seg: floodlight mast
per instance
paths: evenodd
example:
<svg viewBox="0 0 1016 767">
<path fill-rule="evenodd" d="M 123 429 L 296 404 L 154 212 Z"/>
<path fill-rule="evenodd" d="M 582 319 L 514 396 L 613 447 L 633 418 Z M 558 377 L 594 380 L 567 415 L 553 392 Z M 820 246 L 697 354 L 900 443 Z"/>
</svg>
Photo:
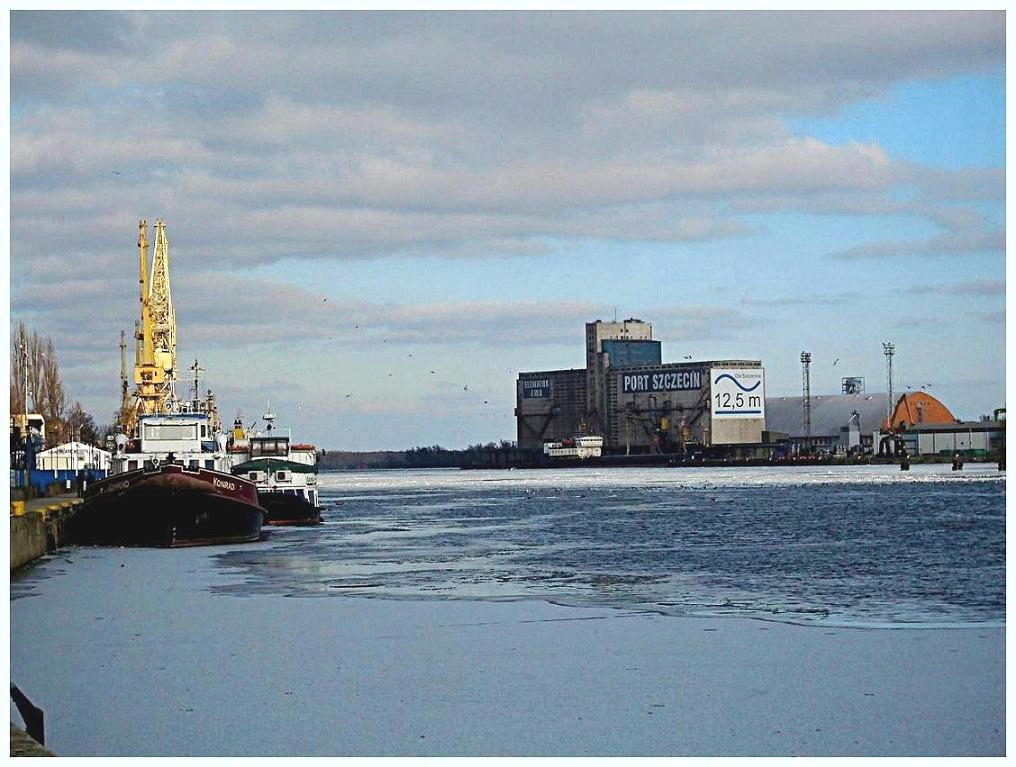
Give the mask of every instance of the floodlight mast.
<svg viewBox="0 0 1016 767">
<path fill-rule="evenodd" d="M 894 406 L 893 395 L 893 357 L 895 353 L 895 345 L 891 342 L 883 342 L 883 351 L 886 357 L 887 371 L 888 405 L 887 403 L 887 420 L 888 428 L 892 428 L 891 420 Z"/>
</svg>

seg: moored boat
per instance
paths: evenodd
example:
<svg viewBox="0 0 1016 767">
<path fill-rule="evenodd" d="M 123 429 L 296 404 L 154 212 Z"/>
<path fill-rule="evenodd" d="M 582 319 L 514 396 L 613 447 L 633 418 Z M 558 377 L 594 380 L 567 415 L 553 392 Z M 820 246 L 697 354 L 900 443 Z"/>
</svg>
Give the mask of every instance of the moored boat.
<svg viewBox="0 0 1016 767">
<path fill-rule="evenodd" d="M 273 526 L 313 525 L 322 521 L 317 488 L 317 457 L 314 445 L 291 443 L 291 434 L 273 428 L 275 416 L 270 410 L 263 417 L 268 424 L 264 433 L 245 437 L 241 434 L 247 445 L 246 460 L 233 466 L 231 470 L 234 476 L 244 478 L 256 484 L 259 502 L 267 514 L 266 524 Z M 234 437 L 238 434 L 234 426 Z"/>
<path fill-rule="evenodd" d="M 260 505 L 254 483 L 229 473 L 224 437 L 212 435 L 207 412 L 179 412 L 141 417 L 138 424 L 138 440 L 129 440 L 121 434 L 113 460 L 112 475 L 89 486 L 81 507 L 69 522 L 68 537 L 74 543 L 105 545 L 180 546 L 233 543 L 258 540 L 266 514 Z"/>
<path fill-rule="evenodd" d="M 177 397 L 176 317 L 170 292 L 168 242 L 163 221 L 156 221 L 155 253 L 149 278 L 147 221 L 141 220 L 138 237 L 141 316 L 135 327 L 134 397 L 129 396 L 125 335 L 121 331 L 121 405 L 110 476 L 90 486 L 82 504 L 68 524 L 68 538 L 71 542 L 92 544 L 178 546 L 249 541 L 259 539 L 266 512 L 258 503 L 256 487 L 250 481 L 231 475 L 226 435 L 221 433 L 215 399 L 210 389 L 204 398 L 200 393 L 198 360 L 188 369 L 194 372 L 192 398 L 186 402 Z"/>
<path fill-rule="evenodd" d="M 551 458 L 576 458 L 580 459 L 591 458 L 599 458 L 602 454 L 603 436 L 577 435 L 573 437 L 567 437 L 559 442 L 544 443 L 543 453 Z"/>
<path fill-rule="evenodd" d="M 265 512 L 259 504 L 256 488 L 252 483 L 225 473 L 203 468 L 190 468 L 178 463 L 161 464 L 150 461 L 146 467 L 109 477 L 90 486 L 82 506 L 69 522 L 69 536 L 74 542 L 83 544 L 159 546 L 174 547 L 245 542 L 260 538 Z"/>
</svg>

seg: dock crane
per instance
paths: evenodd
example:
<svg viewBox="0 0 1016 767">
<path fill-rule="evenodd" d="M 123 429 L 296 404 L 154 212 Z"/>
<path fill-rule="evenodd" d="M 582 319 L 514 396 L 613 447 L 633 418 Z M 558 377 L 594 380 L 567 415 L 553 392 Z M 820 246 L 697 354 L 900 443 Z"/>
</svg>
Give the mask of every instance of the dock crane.
<svg viewBox="0 0 1016 767">
<path fill-rule="evenodd" d="M 126 370 L 122 359 L 121 381 L 122 391 L 122 426 L 127 434 L 132 433 L 139 416 L 171 412 L 177 404 L 175 389 L 176 372 L 176 321 L 170 293 L 168 243 L 163 220 L 156 221 L 156 245 L 150 278 L 148 268 L 148 254 L 147 221 L 143 219 L 139 223 L 138 247 L 139 251 L 139 282 L 140 320 L 135 322 L 135 354 L 134 377 L 135 391 L 132 404 L 126 393 Z"/>
</svg>

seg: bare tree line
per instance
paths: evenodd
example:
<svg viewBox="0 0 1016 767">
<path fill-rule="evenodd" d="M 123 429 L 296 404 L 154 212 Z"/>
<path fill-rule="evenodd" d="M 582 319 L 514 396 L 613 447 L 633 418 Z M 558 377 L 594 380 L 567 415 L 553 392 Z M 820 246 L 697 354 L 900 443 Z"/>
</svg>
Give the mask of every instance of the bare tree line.
<svg viewBox="0 0 1016 767">
<path fill-rule="evenodd" d="M 10 414 L 25 413 L 26 361 L 27 365 L 28 412 L 42 415 L 45 420 L 47 447 L 73 438 L 88 443 L 98 442 L 100 435 L 91 416 L 85 412 L 77 400 L 68 410 L 67 396 L 62 382 L 55 350 L 51 339 L 29 330 L 22 320 L 12 332 L 10 354 Z"/>
</svg>

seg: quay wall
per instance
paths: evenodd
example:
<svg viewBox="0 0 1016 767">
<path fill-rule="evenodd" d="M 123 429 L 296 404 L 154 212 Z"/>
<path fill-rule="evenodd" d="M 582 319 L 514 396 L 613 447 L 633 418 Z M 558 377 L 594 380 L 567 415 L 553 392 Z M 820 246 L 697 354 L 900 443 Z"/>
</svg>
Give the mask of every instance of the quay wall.
<svg viewBox="0 0 1016 767">
<path fill-rule="evenodd" d="M 10 567 L 12 571 L 44 555 L 47 551 L 46 525 L 42 514 L 36 513 L 26 513 L 19 515 L 12 515 L 10 519 Z"/>
<path fill-rule="evenodd" d="M 57 496 L 27 500 L 15 500 L 11 502 L 10 533 L 10 564 L 11 572 L 66 544 L 66 521 L 76 510 L 82 499 L 75 496 Z"/>
</svg>

